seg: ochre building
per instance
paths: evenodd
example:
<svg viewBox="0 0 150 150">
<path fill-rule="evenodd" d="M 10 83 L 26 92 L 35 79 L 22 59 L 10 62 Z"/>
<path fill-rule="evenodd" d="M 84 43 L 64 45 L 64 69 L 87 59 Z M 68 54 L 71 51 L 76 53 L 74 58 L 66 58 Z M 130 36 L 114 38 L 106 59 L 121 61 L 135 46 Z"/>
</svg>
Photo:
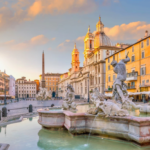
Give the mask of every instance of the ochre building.
<svg viewBox="0 0 150 150">
<path fill-rule="evenodd" d="M 114 72 L 112 67 L 111 64 L 112 61 L 115 60 L 118 62 L 126 57 L 127 53 L 131 61 L 126 64 L 127 74 L 127 79 L 126 83 L 128 88 L 128 92 L 133 93 L 134 99 L 139 100 L 144 96 L 145 98 L 145 95 L 147 100 L 148 98 L 148 94 L 146 95 L 142 93 L 150 91 L 150 36 L 148 35 L 148 31 L 146 31 L 144 37 L 140 39 L 135 43 L 121 50 L 110 56 L 109 56 L 105 59 L 106 61 L 106 72 L 105 93 L 112 93 L 112 86 L 114 81 L 117 76 Z"/>
<path fill-rule="evenodd" d="M 44 73 L 45 86 L 47 89 L 52 91 L 52 97 L 57 97 L 58 95 L 58 84 L 61 74 L 59 73 L 46 73 L 45 75 Z M 40 75 L 40 82 L 41 84 L 42 76 L 42 75 Z"/>
</svg>

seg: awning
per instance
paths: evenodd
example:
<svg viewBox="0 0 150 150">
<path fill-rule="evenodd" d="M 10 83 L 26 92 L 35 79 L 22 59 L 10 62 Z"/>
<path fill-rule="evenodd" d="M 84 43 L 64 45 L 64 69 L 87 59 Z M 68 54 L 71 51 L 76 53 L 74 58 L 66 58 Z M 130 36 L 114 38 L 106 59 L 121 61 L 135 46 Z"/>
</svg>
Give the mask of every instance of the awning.
<svg viewBox="0 0 150 150">
<path fill-rule="evenodd" d="M 141 92 L 128 92 L 129 95 L 143 95 L 141 94 L 149 95 L 150 97 L 150 91 L 145 91 Z M 105 93 L 106 96 L 112 97 L 112 93 Z"/>
<path fill-rule="evenodd" d="M 0 95 L 0 97 L 5 97 L 5 95 Z M 11 95 L 6 95 L 6 97 L 11 97 Z"/>
</svg>

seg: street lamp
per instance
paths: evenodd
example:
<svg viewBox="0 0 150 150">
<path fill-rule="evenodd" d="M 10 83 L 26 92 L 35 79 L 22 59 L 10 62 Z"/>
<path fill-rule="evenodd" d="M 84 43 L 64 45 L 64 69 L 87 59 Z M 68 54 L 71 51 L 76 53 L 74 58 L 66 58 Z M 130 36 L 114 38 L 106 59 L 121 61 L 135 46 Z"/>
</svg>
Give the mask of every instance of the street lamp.
<svg viewBox="0 0 150 150">
<path fill-rule="evenodd" d="M 89 72 L 87 76 L 88 78 L 88 101 L 87 101 L 89 104 Z"/>
</svg>

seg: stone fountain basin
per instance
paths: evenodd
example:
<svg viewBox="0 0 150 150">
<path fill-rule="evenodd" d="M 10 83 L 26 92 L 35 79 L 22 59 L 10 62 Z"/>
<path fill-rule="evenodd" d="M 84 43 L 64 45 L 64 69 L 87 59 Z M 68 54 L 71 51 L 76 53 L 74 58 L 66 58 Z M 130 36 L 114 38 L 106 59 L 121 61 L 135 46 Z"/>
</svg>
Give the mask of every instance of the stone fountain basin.
<svg viewBox="0 0 150 150">
<path fill-rule="evenodd" d="M 91 134 L 95 134 L 103 136 L 108 136 L 116 138 L 124 139 L 129 141 L 133 141 L 142 146 L 145 145 L 150 145 L 150 117 L 136 117 L 132 116 L 122 117 L 113 116 L 109 117 L 99 116 L 95 118 L 95 116 L 84 113 L 74 113 L 70 111 L 66 111 L 60 110 L 50 111 L 38 110 L 39 118 L 38 123 L 44 127 L 49 128 L 60 128 L 64 127 L 70 132 L 73 134 L 82 134 L 89 133 L 92 127 L 92 131 Z"/>
</svg>

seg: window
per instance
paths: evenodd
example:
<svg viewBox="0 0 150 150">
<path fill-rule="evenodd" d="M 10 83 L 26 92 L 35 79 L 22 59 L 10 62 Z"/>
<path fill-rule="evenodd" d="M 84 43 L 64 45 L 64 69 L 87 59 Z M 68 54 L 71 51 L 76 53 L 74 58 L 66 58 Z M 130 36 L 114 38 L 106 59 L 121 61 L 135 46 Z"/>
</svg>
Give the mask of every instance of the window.
<svg viewBox="0 0 150 150">
<path fill-rule="evenodd" d="M 113 75 L 113 81 L 115 81 L 115 75 Z"/>
<path fill-rule="evenodd" d="M 108 80 L 110 83 L 111 79 L 110 76 L 108 76 Z"/>
<path fill-rule="evenodd" d="M 149 83 L 149 80 L 146 80 L 146 83 Z"/>
<path fill-rule="evenodd" d="M 92 40 L 90 40 L 90 50 L 92 47 Z"/>
<path fill-rule="evenodd" d="M 146 84 L 145 83 L 145 80 L 142 80 L 142 85 Z"/>
<path fill-rule="evenodd" d="M 142 59 L 145 57 L 145 53 L 146 52 L 142 51 Z"/>
<path fill-rule="evenodd" d="M 134 52 L 134 46 L 132 46 L 132 52 Z"/>
<path fill-rule="evenodd" d="M 132 62 L 136 61 L 135 60 L 135 56 L 133 54 L 132 58 Z"/>
<path fill-rule="evenodd" d="M 141 75 L 145 75 L 146 73 L 146 68 L 147 67 L 143 66 L 141 68 Z"/>
<path fill-rule="evenodd" d="M 110 62 L 110 58 L 108 58 L 108 64 Z"/>
<path fill-rule="evenodd" d="M 110 64 L 108 67 L 108 70 L 110 70 Z"/>
<path fill-rule="evenodd" d="M 147 39 L 147 46 L 149 46 L 149 39 Z"/>
<path fill-rule="evenodd" d="M 115 55 L 113 55 L 113 60 L 115 60 Z"/>
<path fill-rule="evenodd" d="M 144 47 L 143 42 L 142 40 L 141 44 L 141 48 L 143 48 Z"/>
</svg>

